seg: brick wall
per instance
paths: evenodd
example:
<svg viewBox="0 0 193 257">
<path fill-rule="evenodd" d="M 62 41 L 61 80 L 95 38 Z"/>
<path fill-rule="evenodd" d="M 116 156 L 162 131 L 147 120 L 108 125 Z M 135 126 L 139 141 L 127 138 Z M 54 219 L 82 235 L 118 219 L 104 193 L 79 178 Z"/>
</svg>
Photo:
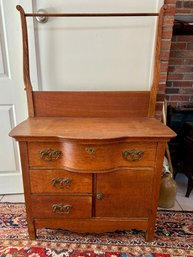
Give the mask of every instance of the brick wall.
<svg viewBox="0 0 193 257">
<path fill-rule="evenodd" d="M 175 35 L 172 39 L 171 49 L 170 56 L 168 71 L 167 79 L 166 96 L 168 102 L 171 106 L 176 107 L 193 104 L 193 35 Z M 193 14 L 193 1 L 189 1 L 183 0 L 185 1 L 177 1 L 176 8 L 176 14 L 181 15 L 189 15 Z"/>
<path fill-rule="evenodd" d="M 177 35 L 172 37 L 172 41 L 170 57 L 168 72 L 167 85 L 166 92 L 166 96 L 170 105 L 174 107 L 178 107 L 180 106 L 193 104 L 193 35 Z"/>
<path fill-rule="evenodd" d="M 191 0 L 192 1 L 188 0 L 178 0 L 176 4 L 176 14 L 181 15 L 192 15 L 193 13 L 193 1 Z"/>
<path fill-rule="evenodd" d="M 159 120 L 160 119 L 162 115 L 162 104 L 165 97 L 166 86 L 167 74 L 169 60 L 170 54 L 171 41 L 172 37 L 173 27 L 174 17 L 176 9 L 176 0 L 165 0 L 165 4 L 167 4 L 167 9 L 164 16 L 163 26 L 162 30 L 161 47 L 161 56 L 160 54 L 161 65 L 160 70 L 161 68 L 159 87 L 158 86 L 158 91 L 156 107 L 156 116 Z"/>
</svg>

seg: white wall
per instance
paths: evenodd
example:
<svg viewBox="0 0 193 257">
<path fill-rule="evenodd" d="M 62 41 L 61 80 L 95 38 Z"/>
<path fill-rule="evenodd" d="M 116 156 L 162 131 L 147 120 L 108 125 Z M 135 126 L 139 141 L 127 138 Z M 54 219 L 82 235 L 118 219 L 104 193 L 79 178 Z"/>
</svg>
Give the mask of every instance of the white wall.
<svg viewBox="0 0 193 257">
<path fill-rule="evenodd" d="M 39 88 L 43 88 L 43 90 L 129 90 L 149 90 L 151 86 L 152 82 L 153 65 L 154 57 L 156 24 L 157 18 L 153 17 L 121 17 L 116 18 L 50 18 L 46 24 L 40 24 L 34 21 L 38 56 L 37 56 L 39 67 Z M 126 0 L 81 0 L 68 1 L 56 0 L 54 2 L 45 0 L 33 1 L 33 9 L 35 11 L 41 8 L 45 9 L 49 12 L 151 12 L 158 12 L 162 1 L 156 0 L 146 0 L 140 1 Z"/>
</svg>

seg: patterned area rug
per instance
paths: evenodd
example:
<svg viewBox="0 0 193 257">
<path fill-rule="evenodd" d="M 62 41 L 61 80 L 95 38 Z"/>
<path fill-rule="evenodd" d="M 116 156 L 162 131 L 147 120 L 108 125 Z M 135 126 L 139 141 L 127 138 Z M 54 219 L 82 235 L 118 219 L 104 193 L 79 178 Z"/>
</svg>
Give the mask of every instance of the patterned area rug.
<svg viewBox="0 0 193 257">
<path fill-rule="evenodd" d="M 145 242 L 143 232 L 134 230 L 130 231 L 117 231 L 113 233 L 91 234 L 72 233 L 68 231 L 44 229 L 38 230 L 38 236 L 36 241 L 30 241 L 28 236 L 25 209 L 25 205 L 20 203 L 0 203 L 0 257 L 18 257 L 22 256 L 39 257 L 49 256 L 50 257 L 123 257 L 138 256 L 155 257 L 159 257 L 184 256 L 193 257 L 193 212 L 169 211 L 158 211 L 157 216 L 157 220 L 155 236 L 153 242 Z"/>
</svg>

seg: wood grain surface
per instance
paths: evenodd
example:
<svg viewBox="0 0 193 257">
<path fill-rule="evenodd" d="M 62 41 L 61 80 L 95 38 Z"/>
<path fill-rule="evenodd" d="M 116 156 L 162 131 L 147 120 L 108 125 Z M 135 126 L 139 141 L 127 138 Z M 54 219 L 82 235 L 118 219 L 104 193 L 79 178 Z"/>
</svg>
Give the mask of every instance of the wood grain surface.
<svg viewBox="0 0 193 257">
<path fill-rule="evenodd" d="M 100 144 L 81 144 L 73 142 L 65 142 L 53 143 L 38 142 L 40 143 L 32 142 L 28 142 L 29 164 L 31 168 L 43 167 L 52 168 L 61 168 L 69 170 L 76 172 L 103 172 L 109 169 L 124 167 L 154 167 L 156 152 L 157 144 L 150 142 L 127 142 L 129 143 L 124 142 Z M 56 160 L 48 161 L 41 158 L 40 151 L 48 149 L 58 150 L 62 152 L 61 156 Z M 143 157 L 139 160 L 129 160 L 124 157 L 123 153 L 129 150 L 141 151 L 144 153 Z M 86 151 L 88 148 L 91 149 L 95 148 L 95 152 L 91 153 Z"/>
<path fill-rule="evenodd" d="M 34 195 L 31 197 L 32 211 L 33 218 L 66 218 L 64 219 L 71 218 L 90 218 L 92 215 L 92 197 L 90 196 L 64 196 L 66 195 L 60 196 L 34 196 Z M 53 211 L 53 205 L 55 205 L 56 204 L 60 204 L 73 206 L 70 212 L 68 213 L 59 214 L 59 213 Z"/>
<path fill-rule="evenodd" d="M 138 140 L 156 138 L 162 140 L 168 140 L 176 135 L 172 130 L 157 120 L 153 118 L 143 117 L 145 118 L 85 118 L 79 117 L 75 118 L 67 117 L 41 117 L 37 118 L 35 117 L 28 119 L 17 126 L 11 131 L 10 135 L 18 140 L 45 140 L 43 139 L 52 140 L 68 139 L 77 140 L 77 139 L 84 140 L 101 140 L 108 139 L 129 138 L 133 140 L 138 139 Z"/>
<path fill-rule="evenodd" d="M 111 91 L 107 92 L 103 91 L 95 92 L 61 92 L 47 91 L 43 92 L 33 91 L 34 107 L 35 116 L 40 117 L 103 117 L 143 117 L 147 116 L 148 112 L 148 107 L 150 95 L 150 91 Z"/>
<path fill-rule="evenodd" d="M 64 170 L 40 170 L 36 169 L 34 170 L 30 170 L 30 178 L 31 192 L 34 194 L 67 194 L 85 194 L 92 193 L 92 174 L 80 174 L 74 173 Z M 63 183 L 53 184 L 54 179 L 62 180 L 63 179 L 69 179 L 70 183 L 67 184 Z"/>
</svg>

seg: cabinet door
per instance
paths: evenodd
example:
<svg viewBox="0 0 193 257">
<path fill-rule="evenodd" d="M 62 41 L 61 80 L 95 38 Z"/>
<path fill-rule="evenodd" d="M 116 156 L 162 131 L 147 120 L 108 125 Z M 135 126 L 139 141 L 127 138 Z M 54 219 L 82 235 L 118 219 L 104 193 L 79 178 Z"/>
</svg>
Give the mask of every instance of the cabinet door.
<svg viewBox="0 0 193 257">
<path fill-rule="evenodd" d="M 125 170 L 102 174 L 97 174 L 96 187 L 96 204 L 95 209 L 96 213 L 96 217 L 148 217 L 151 207 L 151 202 L 152 190 L 154 171 L 153 169 L 134 169 L 132 170 Z"/>
</svg>

